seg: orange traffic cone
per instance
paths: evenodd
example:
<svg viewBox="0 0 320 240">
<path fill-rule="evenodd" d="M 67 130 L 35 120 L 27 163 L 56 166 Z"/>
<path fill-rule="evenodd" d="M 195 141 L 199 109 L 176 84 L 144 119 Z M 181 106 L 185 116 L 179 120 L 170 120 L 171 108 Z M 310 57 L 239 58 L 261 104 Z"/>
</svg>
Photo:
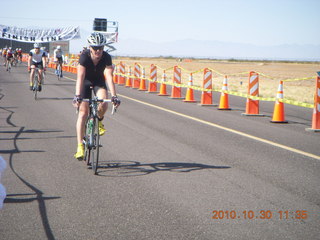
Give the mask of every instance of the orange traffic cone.
<svg viewBox="0 0 320 240">
<path fill-rule="evenodd" d="M 182 101 L 187 102 L 197 102 L 194 100 L 194 96 L 193 89 L 191 88 L 193 85 L 193 78 L 192 73 L 190 73 L 188 87 L 186 95 L 185 100 Z"/>
<path fill-rule="evenodd" d="M 142 76 L 140 82 L 139 89 L 137 90 L 142 91 L 147 91 L 146 85 L 145 72 L 145 68 L 142 68 Z"/>
<path fill-rule="evenodd" d="M 128 73 L 128 77 L 127 75 L 125 87 L 132 87 L 132 83 L 131 74 L 132 74 L 131 70 L 131 66 L 129 66 Z"/>
<path fill-rule="evenodd" d="M 316 91 L 314 97 L 314 107 L 312 119 L 312 128 L 308 128 L 306 129 L 307 131 L 320 132 L 320 79 L 319 75 L 316 79 Z"/>
<path fill-rule="evenodd" d="M 231 110 L 231 108 L 229 108 L 228 95 L 228 93 L 222 92 L 221 93 L 220 102 L 218 110 Z M 222 91 L 228 91 L 228 80 L 226 75 L 223 81 L 223 84 Z"/>
<path fill-rule="evenodd" d="M 166 74 L 164 69 L 162 79 L 160 87 L 160 91 L 158 95 L 159 96 L 168 96 L 166 89 L 166 83 L 165 85 L 166 79 Z"/>
<path fill-rule="evenodd" d="M 285 120 L 284 107 L 284 103 L 280 101 L 283 99 L 283 81 L 280 81 L 277 93 L 275 105 L 274 110 L 273 117 L 271 122 L 274 123 L 287 123 L 289 122 Z"/>
</svg>

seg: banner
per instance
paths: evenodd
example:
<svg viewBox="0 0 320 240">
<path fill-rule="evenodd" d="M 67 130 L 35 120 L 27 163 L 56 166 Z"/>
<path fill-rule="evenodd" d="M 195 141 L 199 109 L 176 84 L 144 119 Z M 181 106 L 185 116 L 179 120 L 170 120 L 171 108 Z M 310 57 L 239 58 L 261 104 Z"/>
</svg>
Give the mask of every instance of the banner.
<svg viewBox="0 0 320 240">
<path fill-rule="evenodd" d="M 0 38 L 24 42 L 45 42 L 66 41 L 80 38 L 80 27 L 68 27 L 60 28 L 44 29 L 26 28 L 22 28 L 14 27 L 10 26 L 0 25 Z"/>
</svg>

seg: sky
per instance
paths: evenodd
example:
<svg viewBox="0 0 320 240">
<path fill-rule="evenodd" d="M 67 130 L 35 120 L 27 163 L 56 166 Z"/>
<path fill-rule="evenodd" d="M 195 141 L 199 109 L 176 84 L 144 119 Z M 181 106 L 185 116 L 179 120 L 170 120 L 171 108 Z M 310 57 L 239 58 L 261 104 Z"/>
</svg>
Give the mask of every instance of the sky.
<svg viewBox="0 0 320 240">
<path fill-rule="evenodd" d="M 137 39 L 160 43 L 188 39 L 252 44 L 260 46 L 271 46 L 289 44 L 305 45 L 304 44 L 320 45 L 320 0 L 197 0 L 118 0 L 114 1 L 106 0 L 75 0 L 56 0 L 49 3 L 30 0 L 12 0 L 8 1 L 2 1 L 1 6 L 0 24 L 21 27 L 36 27 L 51 28 L 73 26 L 79 26 L 82 33 L 82 40 L 71 40 L 71 50 L 86 44 L 85 39 L 92 28 L 94 18 L 105 18 L 109 21 L 117 21 L 119 25 L 119 41 L 124 40 Z"/>
</svg>

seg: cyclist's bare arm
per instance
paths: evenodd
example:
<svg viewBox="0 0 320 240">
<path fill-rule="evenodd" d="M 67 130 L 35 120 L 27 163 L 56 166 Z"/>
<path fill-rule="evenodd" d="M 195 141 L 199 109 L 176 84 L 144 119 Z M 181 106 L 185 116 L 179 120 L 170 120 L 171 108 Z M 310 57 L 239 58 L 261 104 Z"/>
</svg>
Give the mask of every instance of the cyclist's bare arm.
<svg viewBox="0 0 320 240">
<path fill-rule="evenodd" d="M 104 75 L 106 79 L 105 79 L 110 91 L 111 95 L 112 96 L 116 96 L 116 91 L 115 86 L 113 80 L 113 67 L 111 66 L 107 66 L 104 71 Z"/>
<path fill-rule="evenodd" d="M 43 58 L 42 56 L 43 68 L 46 68 L 47 64 L 47 58 L 45 55 Z"/>
<path fill-rule="evenodd" d="M 79 64 L 77 68 L 77 74 L 76 87 L 75 96 L 80 96 L 82 91 L 85 75 L 86 69 L 85 67 Z M 77 102 L 76 101 L 73 105 L 78 108 L 79 107 L 79 103 Z"/>
<path fill-rule="evenodd" d="M 28 69 L 30 69 L 31 68 L 32 56 L 29 55 L 28 58 Z"/>
</svg>

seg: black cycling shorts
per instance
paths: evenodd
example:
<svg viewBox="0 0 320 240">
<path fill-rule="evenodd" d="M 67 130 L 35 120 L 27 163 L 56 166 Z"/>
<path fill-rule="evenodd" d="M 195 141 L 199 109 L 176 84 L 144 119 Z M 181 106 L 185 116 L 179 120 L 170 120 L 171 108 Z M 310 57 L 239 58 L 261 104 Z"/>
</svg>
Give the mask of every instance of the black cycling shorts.
<svg viewBox="0 0 320 240">
<path fill-rule="evenodd" d="M 61 57 L 55 57 L 57 58 L 57 62 L 62 63 L 63 62 L 63 58 Z"/>
<path fill-rule="evenodd" d="M 32 62 L 31 65 L 36 65 L 34 66 L 40 68 L 38 69 L 43 69 L 43 65 L 42 61 L 40 62 Z"/>
<path fill-rule="evenodd" d="M 81 94 L 82 98 L 89 99 L 93 98 L 92 97 L 92 92 L 91 87 L 92 85 L 95 95 L 99 89 L 102 88 L 107 90 L 107 86 L 105 80 L 95 81 L 93 84 L 90 80 L 86 79 L 84 81 L 84 86 Z"/>
</svg>

